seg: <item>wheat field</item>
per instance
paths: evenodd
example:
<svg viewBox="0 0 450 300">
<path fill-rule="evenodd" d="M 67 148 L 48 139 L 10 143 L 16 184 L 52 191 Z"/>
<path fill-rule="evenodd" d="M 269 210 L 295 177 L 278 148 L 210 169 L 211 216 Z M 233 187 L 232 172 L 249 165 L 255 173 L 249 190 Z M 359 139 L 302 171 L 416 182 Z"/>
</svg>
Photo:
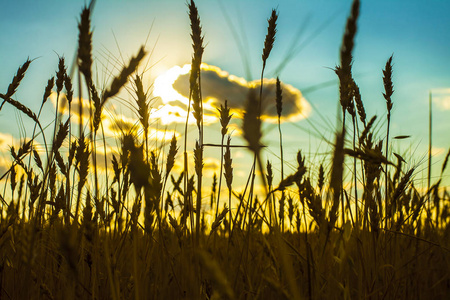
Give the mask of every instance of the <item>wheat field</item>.
<svg viewBox="0 0 450 300">
<path fill-rule="evenodd" d="M 143 46 L 122 66 L 118 65 L 111 79 L 105 86 L 99 86 L 93 56 L 91 14 L 89 7 L 83 7 L 78 20 L 78 43 L 75 73 L 69 74 L 70 62 L 60 56 L 56 74 L 47 81 L 38 113 L 16 99 L 17 93 L 32 61 L 28 59 L 17 70 L 6 91 L 2 91 L 0 109 L 10 106 L 34 125 L 31 138 L 22 140 L 19 147 L 10 146 L 9 168 L 1 175 L 0 266 L 0 299 L 367 299 L 447 299 L 450 292 L 450 198 L 443 179 L 447 173 L 448 151 L 440 168 L 440 178 L 428 176 L 428 185 L 423 188 L 416 187 L 413 181 L 419 167 L 410 162 L 414 159 L 392 152 L 392 140 L 405 138 L 390 134 L 391 113 L 395 100 L 395 83 L 392 78 L 396 59 L 387 52 L 386 63 L 381 66 L 385 111 L 381 116 L 366 111 L 358 85 L 352 73 L 353 51 L 358 25 L 360 1 L 354 0 L 350 8 L 339 50 L 340 62 L 333 70 L 339 83 L 340 117 L 329 145 L 329 155 L 323 163 L 309 162 L 300 148 L 293 162 L 283 154 L 283 90 L 280 77 L 274 82 L 273 104 L 276 109 L 277 146 L 278 156 L 266 161 L 262 109 L 264 77 L 271 53 L 277 42 L 279 16 L 275 9 L 268 13 L 266 37 L 262 42 L 260 84 L 248 92 L 240 125 L 245 146 L 237 146 L 231 135 L 230 123 L 237 115 L 225 100 L 215 108 L 219 117 L 221 143 L 213 146 L 205 141 L 204 111 L 207 103 L 202 94 L 202 58 L 206 48 L 201 20 L 196 4 L 192 0 L 187 3 L 192 43 L 192 61 L 188 78 L 189 96 L 188 112 L 181 137 L 174 135 L 157 145 L 149 139 L 152 100 L 140 69 L 150 52 Z M 122 92 L 130 92 L 139 122 L 112 141 L 105 136 L 104 109 Z M 234 159 L 235 147 L 241 147 L 252 156 L 245 168 L 247 182 L 236 182 Z M 204 169 L 207 152 L 212 146 L 220 156 L 220 167 L 212 180 Z M 51 96 L 55 101 L 54 121 L 49 125 L 41 121 L 41 113 L 49 104 Z M 109 144 L 115 144 L 117 151 L 106 155 Z M 191 121 L 195 124 L 195 130 L 187 130 Z"/>
</svg>

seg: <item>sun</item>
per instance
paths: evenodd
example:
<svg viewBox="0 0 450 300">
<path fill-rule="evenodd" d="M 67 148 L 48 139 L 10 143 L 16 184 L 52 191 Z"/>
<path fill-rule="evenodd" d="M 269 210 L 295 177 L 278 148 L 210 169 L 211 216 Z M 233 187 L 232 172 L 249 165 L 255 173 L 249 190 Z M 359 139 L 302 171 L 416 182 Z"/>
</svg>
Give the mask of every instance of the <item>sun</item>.
<svg viewBox="0 0 450 300">
<path fill-rule="evenodd" d="M 191 64 L 187 64 L 182 67 L 175 66 L 166 71 L 157 77 L 154 82 L 154 88 L 153 92 L 154 96 L 159 97 L 165 105 L 171 103 L 169 102 L 179 101 L 187 106 L 189 102 L 188 98 L 182 95 L 173 88 L 173 85 L 178 78 L 182 75 L 185 75 L 189 73 L 191 69 Z"/>
<path fill-rule="evenodd" d="M 164 125 L 175 123 L 186 123 L 187 111 L 179 105 L 181 104 L 188 108 L 189 103 L 189 99 L 184 95 L 175 90 L 173 86 L 176 80 L 181 76 L 186 75 L 191 71 L 191 64 L 186 64 L 183 66 L 174 66 L 161 74 L 154 80 L 153 96 L 161 98 L 162 105 L 156 109 L 153 109 L 151 113 L 151 118 L 155 118 Z M 217 118 L 218 117 L 204 114 L 204 123 L 207 124 L 217 122 Z M 191 110 L 188 122 L 191 125 L 197 124 Z M 208 101 L 204 101 L 204 109 L 214 110 L 215 109 Z"/>
</svg>

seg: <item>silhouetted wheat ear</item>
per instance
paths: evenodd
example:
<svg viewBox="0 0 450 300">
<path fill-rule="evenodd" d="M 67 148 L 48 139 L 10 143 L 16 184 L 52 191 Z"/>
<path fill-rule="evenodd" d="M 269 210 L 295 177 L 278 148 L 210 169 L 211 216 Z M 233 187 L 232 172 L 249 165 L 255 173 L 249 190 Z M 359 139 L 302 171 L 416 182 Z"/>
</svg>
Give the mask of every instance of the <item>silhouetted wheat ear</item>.
<svg viewBox="0 0 450 300">
<path fill-rule="evenodd" d="M 75 154 L 77 147 L 77 141 L 72 141 L 72 144 L 70 146 L 68 160 L 69 165 L 71 165 L 75 156 Z"/>
<path fill-rule="evenodd" d="M 282 108 L 282 92 L 281 83 L 278 77 L 277 76 L 276 83 L 276 106 L 278 118 L 281 118 Z"/>
<path fill-rule="evenodd" d="M 278 186 L 274 191 L 283 191 L 288 187 L 299 181 L 301 178 L 301 174 L 299 177 L 299 173 L 295 173 L 288 176 L 281 180 Z"/>
<path fill-rule="evenodd" d="M 101 103 L 102 107 L 106 101 L 106 100 L 116 95 L 120 90 L 127 82 L 128 78 L 137 68 L 140 62 L 146 54 L 144 47 L 141 47 L 137 55 L 131 58 L 129 64 L 123 68 L 121 72 L 118 76 L 114 78 L 109 88 L 103 94 Z"/>
<path fill-rule="evenodd" d="M 319 188 L 320 193 L 321 192 L 323 188 L 324 184 L 325 177 L 323 165 L 321 162 L 319 169 L 318 182 L 317 184 Z"/>
<path fill-rule="evenodd" d="M 441 175 L 444 171 L 447 165 L 450 155 L 450 149 L 449 149 L 446 155 L 442 166 L 441 173 Z"/>
<path fill-rule="evenodd" d="M 128 168 L 130 175 L 130 182 L 134 184 L 137 193 L 139 193 L 143 187 L 148 187 L 149 183 L 150 172 L 150 168 L 144 159 L 143 148 L 141 144 L 136 145 L 135 138 L 132 134 L 128 134 L 123 137 L 123 141 L 122 141 L 124 149 L 123 151 L 129 155 Z"/>
<path fill-rule="evenodd" d="M 303 191 L 305 195 L 306 201 L 306 203 L 308 207 L 309 212 L 319 227 L 321 227 L 325 218 L 325 212 L 322 206 L 322 201 L 321 197 L 316 195 L 312 186 L 311 185 L 309 178 L 305 179 L 302 185 Z"/>
<path fill-rule="evenodd" d="M 75 158 L 76 160 L 76 165 L 78 166 L 79 178 L 79 187 L 83 187 L 87 179 L 88 172 L 89 166 L 89 154 L 90 156 L 89 146 L 87 141 L 83 134 L 78 140 L 78 146 L 76 150 Z"/>
<path fill-rule="evenodd" d="M 282 193 L 281 197 L 279 200 L 279 207 L 278 216 L 280 221 L 281 227 L 282 225 L 282 230 L 284 230 L 285 205 L 286 194 L 284 193 Z"/>
<path fill-rule="evenodd" d="M 214 221 L 211 226 L 211 233 L 215 232 L 217 229 L 221 224 L 229 210 L 226 206 L 224 208 Z"/>
<path fill-rule="evenodd" d="M 358 86 L 354 80 L 353 81 L 353 95 L 357 110 L 359 116 L 361 121 L 365 126 L 366 123 L 366 115 L 365 110 L 361 97 L 360 91 Z"/>
<path fill-rule="evenodd" d="M 225 100 L 225 106 L 220 105 L 220 108 L 217 108 L 218 111 L 220 116 L 221 129 L 221 133 L 222 135 L 226 135 L 228 131 L 228 125 L 230 121 L 233 114 L 230 114 L 230 109 L 227 104 L 227 102 L 229 101 Z"/>
<path fill-rule="evenodd" d="M 32 149 L 32 140 L 27 140 L 29 141 L 24 140 L 19 148 L 17 152 L 15 152 L 15 150 L 14 146 L 12 146 L 10 147 L 10 151 L 12 156 L 16 161 L 20 161 L 24 155 L 28 154 Z"/>
<path fill-rule="evenodd" d="M 146 53 L 143 47 L 141 47 L 137 56 L 131 58 L 129 64 L 123 68 L 119 76 L 115 77 L 112 82 L 109 88 L 105 91 L 100 99 L 98 95 L 95 87 L 92 81 L 88 81 L 89 87 L 90 92 L 94 103 L 94 113 L 93 122 L 94 132 L 97 132 L 101 119 L 102 110 L 104 106 L 108 99 L 116 95 L 120 90 L 127 82 L 130 75 L 134 72 Z"/>
<path fill-rule="evenodd" d="M 281 167 L 280 169 L 281 175 L 281 179 L 285 178 L 284 177 L 284 162 L 283 143 L 281 127 L 281 123 L 282 105 L 282 92 L 281 83 L 278 76 L 277 75 L 276 84 L 276 107 L 278 118 L 278 129 L 279 133 L 280 149 L 280 163 Z"/>
<path fill-rule="evenodd" d="M 68 134 L 69 125 L 70 123 L 70 119 L 68 119 L 64 124 L 60 123 L 59 126 L 58 133 L 57 131 L 56 137 L 53 143 L 53 151 L 54 153 L 59 151 L 59 149 L 64 141 Z"/>
<path fill-rule="evenodd" d="M 10 97 L 14 95 L 22 80 L 23 79 L 28 68 L 30 66 L 31 60 L 27 59 L 25 63 L 20 67 L 19 67 L 15 76 L 14 76 L 12 81 L 8 87 L 7 94 L 6 92 L 6 97 Z"/>
<path fill-rule="evenodd" d="M 385 145 L 385 153 L 387 159 L 389 155 L 389 139 L 391 116 L 391 112 L 393 105 L 391 98 L 393 93 L 392 72 L 392 60 L 393 56 L 391 56 L 386 63 L 385 68 L 383 71 L 383 81 L 385 92 L 383 95 L 386 101 L 387 111 L 387 125 Z M 388 166 L 386 166 L 385 171 L 386 176 L 385 177 L 385 195 L 386 201 L 389 193 L 388 174 Z M 385 209 L 385 214 L 388 215 L 388 207 L 386 204 Z M 429 159 L 431 159 L 431 152 L 429 155 Z M 387 228 L 387 218 L 385 225 Z M 431 144 L 430 145 L 431 148 Z"/>
<path fill-rule="evenodd" d="M 267 173 L 266 175 L 267 181 L 269 188 L 271 188 L 273 183 L 273 173 L 271 161 L 267 160 L 266 169 L 267 169 Z"/>
<path fill-rule="evenodd" d="M 213 208 L 213 206 L 216 198 L 217 186 L 218 183 L 217 178 L 217 174 L 218 173 L 214 172 L 213 177 L 211 188 L 210 205 L 211 211 Z"/>
<path fill-rule="evenodd" d="M 84 7 L 82 11 L 80 21 L 78 25 L 79 30 L 78 45 L 78 63 L 79 69 L 84 76 L 87 82 L 92 81 L 92 76 L 91 72 L 92 64 L 92 34 L 90 26 L 90 11 L 88 7 Z"/>
<path fill-rule="evenodd" d="M 54 152 L 54 157 L 60 170 L 63 175 L 67 177 L 67 169 L 62 156 L 61 157 L 61 153 L 59 151 L 55 151 L 57 152 Z"/>
<path fill-rule="evenodd" d="M 101 101 L 94 84 L 92 80 L 89 83 L 89 93 L 90 93 L 94 108 L 94 115 L 92 120 L 93 130 L 94 128 L 94 133 L 96 133 L 99 127 L 99 125 L 101 121 L 101 116 L 102 108 Z"/>
<path fill-rule="evenodd" d="M 144 92 L 144 90 L 141 77 L 137 74 L 134 80 L 134 81 L 136 89 L 135 88 L 136 98 L 136 102 L 138 106 L 138 114 L 145 133 L 147 134 L 148 133 L 149 121 L 149 109 L 147 101 L 147 93 Z"/>
<path fill-rule="evenodd" d="M 40 125 L 40 123 L 37 117 L 34 112 L 32 112 L 29 108 L 22 104 L 20 102 L 10 98 L 11 97 L 6 97 L 6 95 L 1 95 L 0 93 L 1 98 L 7 102 L 26 115 L 31 119 L 37 124 Z"/>
<path fill-rule="evenodd" d="M 336 67 L 335 71 L 339 78 L 340 84 L 340 101 L 343 111 L 349 110 L 349 112 L 353 115 L 352 107 L 351 103 L 352 97 L 352 70 L 351 72 L 352 64 L 352 53 L 354 46 L 354 39 L 356 34 L 357 28 L 357 21 L 359 14 L 359 8 L 360 4 L 359 0 L 353 0 L 350 16 L 347 19 L 345 31 L 340 51 L 340 66 Z"/>
<path fill-rule="evenodd" d="M 303 177 L 306 173 L 307 172 L 307 168 L 305 164 L 305 157 L 301 155 L 301 150 L 299 150 L 297 154 L 297 160 L 298 164 L 296 172 L 294 174 L 295 178 L 295 182 L 298 186 L 302 184 L 301 183 Z"/>
<path fill-rule="evenodd" d="M 93 226 L 92 222 L 92 218 L 93 216 L 92 211 L 93 207 L 91 201 L 91 197 L 89 192 L 88 190 L 85 201 L 85 206 L 82 213 L 83 218 L 82 219 L 82 223 L 85 228 L 85 235 L 84 235 L 87 239 L 88 241 L 92 241 L 92 232 L 89 232 L 89 227 Z"/>
<path fill-rule="evenodd" d="M 224 155 L 224 175 L 228 189 L 231 190 L 232 186 L 233 178 L 233 174 L 232 161 L 230 148 L 231 138 L 232 137 L 228 136 L 227 143 L 226 151 Z"/>
<path fill-rule="evenodd" d="M 200 173 L 201 175 L 204 164 L 203 163 L 203 151 L 202 147 L 197 140 L 195 146 L 194 151 L 194 155 L 195 171 L 198 176 Z"/>
<path fill-rule="evenodd" d="M 351 76 L 352 53 L 354 46 L 354 39 L 356 34 L 357 28 L 357 21 L 359 14 L 360 0 L 354 0 L 352 4 L 350 16 L 348 17 L 341 47 L 340 51 L 340 55 L 342 72 L 347 76 Z"/>
<path fill-rule="evenodd" d="M 364 143 L 377 117 L 375 114 L 369 121 L 365 127 L 359 138 L 359 143 L 362 144 Z"/>
<path fill-rule="evenodd" d="M 38 168 L 42 171 L 43 171 L 43 168 L 42 161 L 38 153 L 34 148 L 33 150 L 33 154 L 35 162 Z"/>
<path fill-rule="evenodd" d="M 191 65 L 190 82 L 190 88 L 192 89 L 197 80 L 200 73 L 200 68 L 204 49 L 203 42 L 204 38 L 202 35 L 202 29 L 200 23 L 200 19 L 197 8 L 194 1 L 191 0 L 188 5 L 191 30 L 191 35 L 193 51 L 192 61 Z"/>
<path fill-rule="evenodd" d="M 64 82 L 65 87 L 66 91 L 66 98 L 69 104 L 70 105 L 73 99 L 73 91 L 71 78 L 66 74 Z"/>
<path fill-rule="evenodd" d="M 295 206 L 294 203 L 294 199 L 290 193 L 287 199 L 288 201 L 288 216 L 290 225 L 292 225 L 292 221 L 293 219 Z"/>
<path fill-rule="evenodd" d="M 48 80 L 47 85 L 44 92 L 42 103 L 42 105 L 44 105 L 48 99 L 51 94 L 55 82 L 54 77 L 53 77 Z"/>
<path fill-rule="evenodd" d="M 56 74 L 56 79 L 55 83 L 57 90 L 58 95 L 61 91 L 62 91 L 66 75 L 66 72 L 65 61 L 64 57 L 60 57 L 59 60 L 58 66 L 58 70 Z"/>
<path fill-rule="evenodd" d="M 411 168 L 402 178 L 393 193 L 391 202 L 392 201 L 393 202 L 397 201 L 400 196 L 404 193 L 407 187 L 410 183 L 411 182 L 411 178 L 415 170 L 415 168 Z"/>
<path fill-rule="evenodd" d="M 392 62 L 393 56 L 391 56 L 386 63 L 385 68 L 383 71 L 383 81 L 385 90 L 385 94 L 384 92 L 383 95 L 386 101 L 388 113 L 390 113 L 392 109 L 393 105 L 391 98 L 392 95 L 394 91 L 393 89 L 392 76 Z"/>
<path fill-rule="evenodd" d="M 169 174 L 173 167 L 175 162 L 175 157 L 178 151 L 177 144 L 177 140 L 175 134 L 174 134 L 171 140 L 171 141 L 167 158 L 166 165 L 166 180 L 169 175 Z"/>
<path fill-rule="evenodd" d="M 277 32 L 276 26 L 277 18 L 278 20 L 278 15 L 275 9 L 273 9 L 270 17 L 268 20 L 268 29 L 264 44 L 262 58 L 264 66 L 269 56 L 274 44 L 276 32 Z"/>
</svg>

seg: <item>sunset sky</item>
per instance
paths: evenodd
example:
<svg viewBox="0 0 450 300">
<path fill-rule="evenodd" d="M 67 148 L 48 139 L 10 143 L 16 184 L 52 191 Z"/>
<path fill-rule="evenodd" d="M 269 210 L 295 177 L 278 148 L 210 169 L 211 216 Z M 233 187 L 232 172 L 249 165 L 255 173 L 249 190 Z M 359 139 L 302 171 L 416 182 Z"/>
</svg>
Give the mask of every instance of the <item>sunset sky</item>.
<svg viewBox="0 0 450 300">
<path fill-rule="evenodd" d="M 326 148 L 326 141 L 332 141 L 338 112 L 338 81 L 333 69 L 339 62 L 339 50 L 351 1 L 269 1 L 197 0 L 206 47 L 203 59 L 205 66 L 203 87 L 207 110 L 205 122 L 208 126 L 205 142 L 220 143 L 220 134 L 214 107 L 228 99 L 238 117 L 246 97 L 245 91 L 252 82 L 259 79 L 262 65 L 261 55 L 271 9 L 275 8 L 279 14 L 276 41 L 266 69 L 267 94 L 273 86 L 277 75 L 284 84 L 286 121 L 282 126 L 287 161 L 294 161 L 297 150 L 301 148 L 308 157 L 322 160 L 321 151 L 330 151 L 330 147 Z M 393 141 L 393 151 L 405 154 L 412 166 L 418 165 L 417 181 L 425 175 L 428 144 L 428 93 L 433 95 L 433 134 L 434 170 L 439 170 L 450 145 L 450 20 L 450 1 L 393 1 L 383 0 L 373 1 L 363 0 L 356 39 L 353 73 L 360 88 L 368 117 L 378 115 L 378 137 L 385 138 L 386 103 L 382 95 L 383 90 L 382 71 L 388 58 L 393 54 L 394 107 L 392 115 L 391 136 L 407 135 L 411 138 Z M 111 74 L 117 75 L 121 65 L 137 52 L 140 46 L 145 43 L 149 52 L 144 84 L 148 86 L 154 81 L 154 96 L 162 97 L 155 103 L 153 121 L 159 120 L 158 131 L 166 127 L 183 135 L 184 113 L 187 78 L 192 51 L 186 1 L 97 0 L 92 16 L 93 34 L 93 51 L 99 84 L 106 82 Z M 86 1 L 51 1 L 3 1 L 0 12 L 0 69 L 0 90 L 4 93 L 18 68 L 27 58 L 34 59 L 15 97 L 34 111 L 38 110 L 47 81 L 57 70 L 58 56 L 64 56 L 70 70 L 77 46 L 79 14 Z M 6 152 L 13 139 L 31 135 L 32 127 L 25 125 L 25 133 L 21 127 L 20 117 L 11 107 L 5 106 L 0 113 L 0 152 Z M 268 120 L 264 142 L 270 147 L 267 156 L 277 167 L 278 143 L 277 129 L 270 123 L 270 101 L 266 113 Z M 121 101 L 111 101 L 111 111 L 132 122 L 135 117 L 126 106 L 120 107 Z M 48 105 L 44 116 L 50 124 L 54 112 L 53 107 Z M 236 152 L 235 164 L 245 163 L 246 154 Z M 238 136 L 241 121 L 236 119 L 232 128 Z M 212 152 L 211 164 L 217 164 L 219 157 Z M 177 112 L 180 118 L 168 117 L 169 111 Z M 133 100 L 124 90 L 120 98 Z M 198 134 L 193 130 L 189 133 L 194 141 Z M 236 138 L 233 143 L 244 144 L 243 140 Z"/>
</svg>

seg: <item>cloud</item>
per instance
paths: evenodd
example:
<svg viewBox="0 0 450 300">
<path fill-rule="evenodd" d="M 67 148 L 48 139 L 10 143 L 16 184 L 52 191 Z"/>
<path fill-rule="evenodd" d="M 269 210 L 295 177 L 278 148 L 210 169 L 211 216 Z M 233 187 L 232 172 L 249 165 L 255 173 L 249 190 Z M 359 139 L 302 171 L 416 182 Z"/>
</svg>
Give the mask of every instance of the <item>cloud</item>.
<svg viewBox="0 0 450 300">
<path fill-rule="evenodd" d="M 225 99 L 228 100 L 228 104 L 233 110 L 235 117 L 242 117 L 250 88 L 260 89 L 260 80 L 248 82 L 244 79 L 230 74 L 217 67 L 204 64 L 202 64 L 201 80 L 203 101 L 204 101 L 204 112 L 205 118 L 216 118 L 207 120 L 217 122 L 217 113 L 216 108 L 224 104 Z M 155 86 L 154 95 L 161 97 L 163 103 L 181 107 L 184 109 L 188 105 L 189 85 L 189 77 L 190 65 L 186 65 L 182 67 L 177 66 L 172 68 L 158 78 L 155 82 Z M 282 121 L 297 121 L 308 117 L 311 111 L 310 106 L 299 90 L 290 85 L 282 83 L 283 97 L 283 104 Z M 262 115 L 265 120 L 271 122 L 277 122 L 277 117 L 275 99 L 276 83 L 276 79 L 264 79 L 262 98 Z"/>
<path fill-rule="evenodd" d="M 11 165 L 10 152 L 9 153 L 10 146 L 17 144 L 17 143 L 13 137 L 9 134 L 1 133 L 0 131 L 0 176 L 1 176 L 8 170 Z"/>
<path fill-rule="evenodd" d="M 120 114 L 116 114 L 111 116 L 103 118 L 104 133 L 106 137 L 119 137 L 125 133 L 133 132 L 141 136 L 143 135 L 143 130 L 141 125 L 139 121 L 134 118 L 130 118 Z M 177 131 L 173 130 L 165 129 L 160 129 L 149 127 L 148 132 L 148 137 L 149 141 L 157 141 L 170 142 L 174 134 L 179 139 L 180 135 Z"/>
<path fill-rule="evenodd" d="M 22 139 L 18 140 L 11 135 L 7 133 L 0 133 L 0 176 L 2 176 L 9 170 L 12 165 L 13 161 L 11 154 L 11 147 L 14 147 L 16 154 L 21 146 L 26 142 L 30 140 L 29 138 Z M 35 139 L 33 146 L 38 151 L 40 149 L 44 149 L 42 145 L 40 145 Z M 16 165 L 16 171 L 18 175 L 24 174 L 22 168 Z M 4 177 L 7 178 L 9 177 Z"/>
<path fill-rule="evenodd" d="M 431 152 L 432 156 L 438 156 L 445 153 L 446 149 L 445 148 L 437 147 L 432 147 Z"/>
<path fill-rule="evenodd" d="M 78 97 L 73 97 L 70 108 L 70 113 L 72 116 L 72 122 L 78 124 L 79 124 L 79 118 L 80 102 Z M 58 112 L 67 116 L 69 115 L 69 107 L 67 99 L 65 94 L 61 93 L 59 98 L 58 105 Z M 89 100 L 82 98 L 81 102 L 82 106 L 83 120 L 85 123 L 90 114 L 89 104 Z M 56 92 L 52 92 L 49 98 L 54 107 L 56 107 L 57 100 L 56 96 Z"/>
<path fill-rule="evenodd" d="M 111 103 L 102 109 L 102 122 L 105 137 L 117 137 L 124 133 L 135 132 L 142 133 L 142 127 L 137 116 L 129 117 L 117 112 L 117 108 L 115 104 Z M 151 107 L 150 114 L 150 124 L 157 121 L 159 125 L 167 125 L 171 123 L 170 120 L 182 123 L 186 121 L 186 112 L 181 107 L 165 104 L 156 109 Z M 169 141 L 174 134 L 179 138 L 179 133 L 172 130 L 160 130 L 149 127 L 149 140 L 165 141 Z M 71 122 L 75 124 L 79 124 L 79 98 L 74 98 L 71 104 Z M 65 95 L 62 93 L 59 100 L 58 107 L 58 112 L 66 116 L 69 116 L 69 107 Z M 90 115 L 89 106 L 89 100 L 82 98 L 83 117 L 83 121 L 86 125 Z M 56 93 L 52 93 L 50 97 L 51 102 L 56 108 Z M 1 135 L 0 137 L 0 146 L 1 144 Z"/>
<path fill-rule="evenodd" d="M 444 110 L 450 110 L 450 88 L 444 88 L 440 89 L 437 89 L 432 91 L 433 102 L 441 109 Z"/>
<path fill-rule="evenodd" d="M 211 157 L 207 157 L 205 158 L 204 159 L 204 169 L 207 169 L 212 171 L 216 171 L 220 169 L 220 161 Z"/>
<path fill-rule="evenodd" d="M 248 82 L 244 79 L 230 74 L 214 66 L 202 64 L 202 88 L 204 115 L 204 125 L 217 123 L 219 119 L 217 108 L 224 104 L 226 99 L 235 119 L 242 118 L 250 88 L 260 89 L 260 80 Z M 182 67 L 174 66 L 156 78 L 154 82 L 152 94 L 155 98 L 149 115 L 150 123 L 157 123 L 164 126 L 172 124 L 185 124 L 187 117 L 187 109 L 189 102 L 188 96 L 189 92 L 189 79 L 190 65 L 188 64 Z M 283 97 L 283 109 L 281 121 L 297 121 L 309 116 L 311 107 L 299 90 L 290 85 L 282 83 Z M 117 112 L 116 103 L 110 102 L 104 108 L 102 112 L 102 120 L 107 136 L 115 136 L 119 133 L 137 129 L 142 130 L 137 116 L 129 117 Z M 266 122 L 277 123 L 276 105 L 275 101 L 276 79 L 264 79 L 262 98 L 262 117 Z M 72 123 L 79 124 L 79 108 L 80 102 L 78 98 L 74 98 L 71 105 Z M 69 112 L 65 95 L 60 95 L 58 111 L 68 117 Z M 88 99 L 82 99 L 83 122 L 86 123 L 90 114 Z M 56 93 L 52 93 L 50 97 L 52 104 L 56 107 Z M 193 125 L 196 121 L 191 112 L 189 119 L 189 124 Z M 236 126 L 234 134 L 239 134 L 240 129 Z M 130 105 L 134 106 L 134 101 L 131 101 Z"/>
<path fill-rule="evenodd" d="M 5 133 L 1 133 L 0 131 L 0 146 L 1 152 L 5 151 L 7 148 L 9 151 L 9 146 L 16 144 L 16 142 L 12 135 Z"/>
</svg>

